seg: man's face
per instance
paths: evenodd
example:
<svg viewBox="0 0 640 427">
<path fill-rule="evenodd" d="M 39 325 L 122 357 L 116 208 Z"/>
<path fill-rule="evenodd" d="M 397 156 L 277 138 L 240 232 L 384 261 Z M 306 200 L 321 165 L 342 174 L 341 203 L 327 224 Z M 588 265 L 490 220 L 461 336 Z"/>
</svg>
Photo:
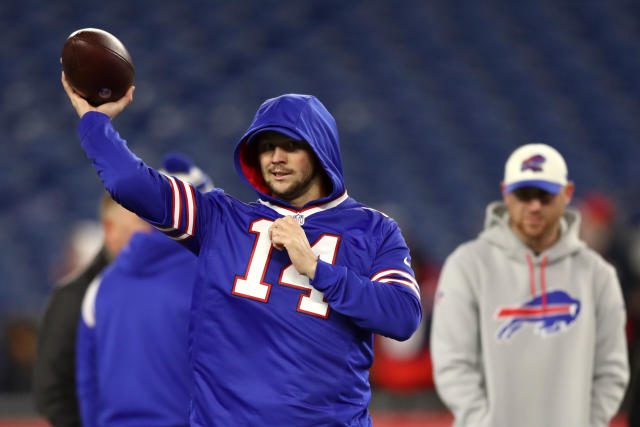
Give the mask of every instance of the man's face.
<svg viewBox="0 0 640 427">
<path fill-rule="evenodd" d="M 302 206 L 307 202 L 321 197 L 321 181 L 320 174 L 315 171 L 313 153 L 306 142 L 296 140 L 278 132 L 268 131 L 258 135 L 255 143 L 257 148 L 259 165 L 265 182 L 271 191 L 273 196 L 296 206 Z"/>
<path fill-rule="evenodd" d="M 512 226 L 518 234 L 527 239 L 540 239 L 556 232 L 560 219 L 573 194 L 574 184 L 570 183 L 561 189 L 558 194 L 553 194 L 535 187 L 522 187 L 504 195 L 504 200 L 507 206 Z"/>
</svg>

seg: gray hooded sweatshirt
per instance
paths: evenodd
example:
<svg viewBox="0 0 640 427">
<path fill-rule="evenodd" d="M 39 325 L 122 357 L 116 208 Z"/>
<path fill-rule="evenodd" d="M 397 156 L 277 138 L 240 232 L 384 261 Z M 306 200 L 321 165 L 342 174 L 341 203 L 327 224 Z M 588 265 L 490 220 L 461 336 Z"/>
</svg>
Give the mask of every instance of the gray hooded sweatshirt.
<svg viewBox="0 0 640 427">
<path fill-rule="evenodd" d="M 439 281 L 432 321 L 431 347 L 437 393 L 455 416 L 454 426 L 509 427 L 564 427 L 607 426 L 619 408 L 628 382 L 629 371 L 625 332 L 626 317 L 621 289 L 614 268 L 578 238 L 580 218 L 577 212 L 567 209 L 561 221 L 562 229 L 561 238 L 551 247 L 537 256 L 510 229 L 506 206 L 499 201 L 488 205 L 484 231 L 476 239 L 461 245 L 446 260 Z"/>
</svg>

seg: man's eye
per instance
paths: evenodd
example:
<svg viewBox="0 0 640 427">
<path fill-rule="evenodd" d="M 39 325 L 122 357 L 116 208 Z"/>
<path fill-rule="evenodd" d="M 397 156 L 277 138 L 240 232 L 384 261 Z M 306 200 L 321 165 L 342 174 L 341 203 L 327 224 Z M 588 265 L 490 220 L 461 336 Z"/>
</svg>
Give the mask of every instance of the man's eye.
<svg viewBox="0 0 640 427">
<path fill-rule="evenodd" d="M 298 147 L 298 145 L 296 141 L 287 141 L 284 147 L 285 150 L 291 152 L 291 151 L 295 151 Z"/>
<path fill-rule="evenodd" d="M 555 195 L 540 189 L 531 187 L 524 187 L 514 190 L 514 194 L 519 200 L 524 202 L 528 202 L 534 199 L 538 199 L 543 204 L 548 204 L 553 201 Z"/>
<path fill-rule="evenodd" d="M 275 150 L 274 149 L 274 144 L 272 143 L 261 143 L 260 146 L 259 151 L 262 153 Z"/>
<path fill-rule="evenodd" d="M 541 202 L 544 204 L 548 204 L 552 202 L 555 196 L 554 194 L 550 193 L 546 193 L 540 197 Z"/>
</svg>

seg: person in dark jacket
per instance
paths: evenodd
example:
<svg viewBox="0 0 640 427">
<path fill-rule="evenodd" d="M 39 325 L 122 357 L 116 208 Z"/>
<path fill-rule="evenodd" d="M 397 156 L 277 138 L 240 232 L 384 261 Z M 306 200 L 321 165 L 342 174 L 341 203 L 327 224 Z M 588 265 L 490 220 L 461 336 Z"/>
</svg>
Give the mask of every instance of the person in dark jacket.
<svg viewBox="0 0 640 427">
<path fill-rule="evenodd" d="M 100 216 L 104 234 L 103 246 L 90 263 L 79 273 L 56 284 L 46 306 L 39 330 L 36 363 L 34 368 L 33 385 L 33 394 L 37 411 L 55 427 L 80 427 L 81 422 L 76 391 L 76 357 L 75 352 L 77 327 L 83 298 L 88 287 L 120 252 L 136 231 L 149 229 L 148 224 L 137 216 L 119 205 L 105 192 L 100 205 Z M 183 175 L 187 179 L 191 178 L 200 188 L 212 188 L 212 181 L 185 156 L 178 153 L 170 153 L 165 156 L 163 164 L 165 173 Z"/>
<path fill-rule="evenodd" d="M 147 229 L 148 225 L 134 214 L 120 206 L 105 192 L 100 204 L 100 214 L 104 235 L 103 246 L 87 267 L 76 275 L 56 284 L 46 306 L 39 329 L 36 361 L 33 377 L 33 392 L 37 410 L 55 427 L 72 427 L 81 426 L 75 388 L 75 350 L 76 332 L 82 299 L 88 286 L 120 251 L 134 232 L 141 229 Z"/>
</svg>

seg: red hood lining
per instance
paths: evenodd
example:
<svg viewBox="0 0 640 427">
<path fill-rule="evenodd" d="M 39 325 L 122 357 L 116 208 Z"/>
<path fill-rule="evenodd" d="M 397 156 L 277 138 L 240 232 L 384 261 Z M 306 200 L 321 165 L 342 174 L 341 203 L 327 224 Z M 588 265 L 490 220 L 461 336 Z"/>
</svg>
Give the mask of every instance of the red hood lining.
<svg viewBox="0 0 640 427">
<path fill-rule="evenodd" d="M 270 195 L 270 191 L 263 178 L 261 171 L 256 167 L 251 165 L 251 162 L 247 158 L 249 154 L 249 150 L 245 139 L 241 143 L 239 150 L 239 160 L 244 176 L 253 187 L 263 194 Z"/>
</svg>

